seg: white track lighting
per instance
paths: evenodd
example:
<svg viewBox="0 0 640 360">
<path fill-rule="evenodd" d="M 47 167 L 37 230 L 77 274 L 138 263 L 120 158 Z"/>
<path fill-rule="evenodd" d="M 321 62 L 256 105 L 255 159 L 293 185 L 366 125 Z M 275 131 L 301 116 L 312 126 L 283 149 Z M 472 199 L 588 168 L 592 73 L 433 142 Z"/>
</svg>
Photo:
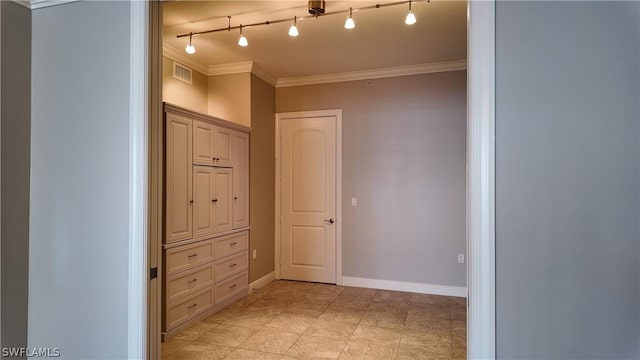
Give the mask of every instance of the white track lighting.
<svg viewBox="0 0 640 360">
<path fill-rule="evenodd" d="M 185 47 L 185 51 L 189 54 L 194 54 L 196 51 L 195 47 L 192 44 L 192 33 L 190 33 L 189 44 Z"/>
<path fill-rule="evenodd" d="M 293 37 L 297 37 L 299 34 L 297 27 L 297 19 L 298 18 L 294 17 L 294 21 L 289 30 L 288 35 Z"/>
<path fill-rule="evenodd" d="M 244 35 L 243 34 L 242 29 L 242 25 L 240 25 L 240 37 L 238 43 L 238 45 L 244 47 L 248 46 L 248 41 Z"/>
<path fill-rule="evenodd" d="M 405 19 L 405 24 L 410 25 L 412 25 L 416 23 L 416 18 L 412 11 L 412 2 L 413 1 L 409 0 L 409 11 Z"/>
<path fill-rule="evenodd" d="M 349 15 L 345 22 L 344 27 L 346 29 L 352 29 L 356 27 L 356 25 L 353 19 L 352 14 L 352 8 L 350 8 L 349 11 Z"/>
</svg>

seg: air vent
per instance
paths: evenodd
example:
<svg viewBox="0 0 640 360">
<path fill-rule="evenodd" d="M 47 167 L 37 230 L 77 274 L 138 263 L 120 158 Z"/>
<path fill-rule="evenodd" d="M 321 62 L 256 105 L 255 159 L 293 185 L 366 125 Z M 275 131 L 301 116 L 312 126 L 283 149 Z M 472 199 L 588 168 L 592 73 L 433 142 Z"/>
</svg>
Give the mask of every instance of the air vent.
<svg viewBox="0 0 640 360">
<path fill-rule="evenodd" d="M 173 62 L 173 77 L 180 80 L 190 84 L 192 84 L 192 70 L 189 68 L 183 65 L 176 62 Z"/>
</svg>

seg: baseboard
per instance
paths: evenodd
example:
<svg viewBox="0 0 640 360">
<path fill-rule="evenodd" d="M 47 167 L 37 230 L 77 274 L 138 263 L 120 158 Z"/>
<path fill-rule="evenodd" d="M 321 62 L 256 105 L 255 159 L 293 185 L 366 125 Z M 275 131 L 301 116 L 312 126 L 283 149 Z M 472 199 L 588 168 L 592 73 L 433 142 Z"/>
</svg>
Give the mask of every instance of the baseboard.
<svg viewBox="0 0 640 360">
<path fill-rule="evenodd" d="M 342 286 L 348 286 L 368 288 L 385 290 L 402 291 L 427 294 L 462 297 L 467 297 L 467 288 L 463 287 L 439 285 L 428 284 L 396 281 L 363 278 L 351 277 L 346 277 L 342 276 Z"/>
<path fill-rule="evenodd" d="M 272 272 L 268 274 L 253 282 L 249 284 L 250 293 L 265 286 L 266 285 L 275 280 L 275 272 Z"/>
</svg>

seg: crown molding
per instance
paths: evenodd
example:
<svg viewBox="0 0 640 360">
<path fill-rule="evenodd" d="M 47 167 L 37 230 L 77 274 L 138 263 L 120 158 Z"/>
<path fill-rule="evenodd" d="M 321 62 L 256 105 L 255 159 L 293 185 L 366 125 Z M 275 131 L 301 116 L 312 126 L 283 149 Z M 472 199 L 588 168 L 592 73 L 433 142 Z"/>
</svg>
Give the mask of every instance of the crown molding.
<svg viewBox="0 0 640 360">
<path fill-rule="evenodd" d="M 65 4 L 80 1 L 78 0 L 14 0 L 14 2 L 23 6 L 29 9 L 34 10 L 54 6 L 61 5 Z"/>
<path fill-rule="evenodd" d="M 278 79 L 276 78 L 263 68 L 254 62 L 251 71 L 252 73 L 268 83 L 273 86 L 276 87 Z"/>
<path fill-rule="evenodd" d="M 187 56 L 183 54 L 183 52 L 176 49 L 168 45 L 163 43 L 163 56 L 187 66 L 205 75 L 209 74 L 206 66 L 204 66 L 197 62 L 191 59 Z"/>
<path fill-rule="evenodd" d="M 243 73 L 250 73 L 253 66 L 253 61 L 245 61 L 247 62 L 229 63 L 231 64 L 212 65 L 208 66 L 208 71 L 205 73 L 209 76 L 223 75 Z"/>
<path fill-rule="evenodd" d="M 286 87 L 329 83 L 382 78 L 423 74 L 430 73 L 466 70 L 467 66 L 466 59 L 452 61 L 412 65 L 351 72 L 329 74 L 298 77 L 280 78 L 277 81 L 276 87 Z"/>
</svg>

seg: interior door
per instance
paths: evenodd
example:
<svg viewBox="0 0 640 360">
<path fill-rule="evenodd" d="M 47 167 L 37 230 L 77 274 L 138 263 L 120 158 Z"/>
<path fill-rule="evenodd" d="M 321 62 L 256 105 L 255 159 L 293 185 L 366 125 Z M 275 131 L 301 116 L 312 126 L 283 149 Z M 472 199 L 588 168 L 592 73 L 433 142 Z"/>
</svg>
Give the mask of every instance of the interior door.
<svg viewBox="0 0 640 360">
<path fill-rule="evenodd" d="M 281 168 L 281 213 L 280 277 L 285 279 L 331 283 L 336 283 L 336 162 L 336 141 L 337 119 L 334 115 L 329 117 L 311 117 L 289 118 L 281 120 Z"/>
</svg>

